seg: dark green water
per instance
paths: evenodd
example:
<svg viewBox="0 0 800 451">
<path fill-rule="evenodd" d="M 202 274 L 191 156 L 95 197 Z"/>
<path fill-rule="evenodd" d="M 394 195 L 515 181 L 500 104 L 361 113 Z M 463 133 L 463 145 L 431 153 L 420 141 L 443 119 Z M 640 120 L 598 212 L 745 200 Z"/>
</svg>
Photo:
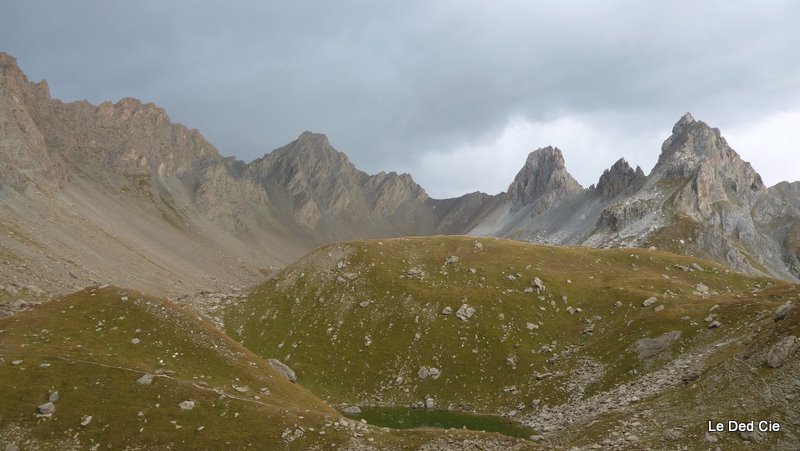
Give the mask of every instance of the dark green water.
<svg viewBox="0 0 800 451">
<path fill-rule="evenodd" d="M 358 420 L 363 419 L 372 425 L 397 429 L 408 429 L 421 427 L 452 428 L 464 428 L 477 431 L 495 432 L 518 438 L 526 438 L 536 434 L 533 430 L 526 428 L 503 417 L 492 415 L 478 415 L 448 410 L 416 409 L 401 407 L 361 407 L 362 413 L 357 415 L 346 415 L 350 418 Z"/>
</svg>

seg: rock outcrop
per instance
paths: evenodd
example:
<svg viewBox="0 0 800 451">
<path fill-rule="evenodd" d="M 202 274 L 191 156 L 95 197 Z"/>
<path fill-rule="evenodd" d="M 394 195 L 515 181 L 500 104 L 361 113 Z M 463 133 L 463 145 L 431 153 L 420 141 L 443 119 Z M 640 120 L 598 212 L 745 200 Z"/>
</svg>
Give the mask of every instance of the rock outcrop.
<svg viewBox="0 0 800 451">
<path fill-rule="evenodd" d="M 629 166 L 626 160 L 621 158 L 602 174 L 594 190 L 604 198 L 613 198 L 624 193 L 631 193 L 635 192 L 645 184 L 646 177 L 641 168 L 637 166 L 635 170 Z"/>
<path fill-rule="evenodd" d="M 523 168 L 519 171 L 514 180 L 509 186 L 507 195 L 512 211 L 516 211 L 525 206 L 533 206 L 531 214 L 534 215 L 539 213 L 570 196 L 579 192 L 583 189 L 566 170 L 563 156 L 559 148 L 545 147 L 530 153 Z"/>
</svg>

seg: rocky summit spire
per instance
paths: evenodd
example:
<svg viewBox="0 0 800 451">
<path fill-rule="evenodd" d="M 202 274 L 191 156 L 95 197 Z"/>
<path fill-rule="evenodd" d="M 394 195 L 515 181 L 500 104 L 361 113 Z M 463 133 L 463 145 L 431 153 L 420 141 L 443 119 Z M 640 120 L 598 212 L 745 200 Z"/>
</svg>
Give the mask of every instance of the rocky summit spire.
<svg viewBox="0 0 800 451">
<path fill-rule="evenodd" d="M 563 155 L 559 149 L 549 146 L 530 153 L 523 168 L 518 173 L 508 189 L 508 198 L 514 212 L 529 204 L 535 204 L 532 213 L 535 214 L 541 212 L 568 196 L 582 190 L 581 186 L 566 170 Z"/>
<path fill-rule="evenodd" d="M 651 175 L 661 178 L 672 179 L 697 179 L 697 191 L 702 195 L 713 179 L 721 192 L 723 185 L 735 192 L 754 191 L 763 191 L 765 187 L 759 174 L 732 149 L 721 134 L 719 129 L 710 127 L 704 122 L 695 120 L 690 113 L 686 113 L 674 126 L 672 135 L 664 141 L 659 159 Z"/>
<path fill-rule="evenodd" d="M 624 158 L 621 158 L 602 174 L 596 186 L 595 191 L 605 198 L 611 199 L 622 193 L 631 193 L 637 190 L 644 184 L 646 177 L 641 168 L 638 165 L 635 170 L 631 168 Z"/>
<path fill-rule="evenodd" d="M 690 112 L 686 112 L 673 127 L 672 132 L 674 134 L 679 134 L 682 130 L 691 125 L 697 122 L 696 121 Z"/>
</svg>

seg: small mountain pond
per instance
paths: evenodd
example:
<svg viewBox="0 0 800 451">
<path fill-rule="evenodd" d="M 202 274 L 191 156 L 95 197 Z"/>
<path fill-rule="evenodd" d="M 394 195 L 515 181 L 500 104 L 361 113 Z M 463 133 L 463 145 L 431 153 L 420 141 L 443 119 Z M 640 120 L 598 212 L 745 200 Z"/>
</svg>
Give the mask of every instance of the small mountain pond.
<svg viewBox="0 0 800 451">
<path fill-rule="evenodd" d="M 401 407 L 361 407 L 361 414 L 345 415 L 352 419 L 359 420 L 364 419 L 369 424 L 380 427 L 385 427 L 397 429 L 408 429 L 424 427 L 431 427 L 447 429 L 466 429 L 478 431 L 494 432 L 518 438 L 527 438 L 537 433 L 504 417 L 493 415 L 479 415 L 456 411 Z"/>
</svg>

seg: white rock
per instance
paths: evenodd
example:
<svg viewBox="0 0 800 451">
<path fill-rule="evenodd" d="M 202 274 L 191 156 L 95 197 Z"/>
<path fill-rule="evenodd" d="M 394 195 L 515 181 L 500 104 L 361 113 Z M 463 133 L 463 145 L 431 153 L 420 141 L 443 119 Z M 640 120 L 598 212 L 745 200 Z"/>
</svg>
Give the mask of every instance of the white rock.
<svg viewBox="0 0 800 451">
<path fill-rule="evenodd" d="M 179 403 L 179 407 L 183 410 L 192 410 L 195 406 L 195 402 L 191 400 L 186 400 Z"/>
<path fill-rule="evenodd" d="M 467 304 L 462 304 L 456 313 L 456 315 L 460 320 L 465 321 L 469 320 L 473 316 L 476 311 L 475 309 Z"/>
</svg>

